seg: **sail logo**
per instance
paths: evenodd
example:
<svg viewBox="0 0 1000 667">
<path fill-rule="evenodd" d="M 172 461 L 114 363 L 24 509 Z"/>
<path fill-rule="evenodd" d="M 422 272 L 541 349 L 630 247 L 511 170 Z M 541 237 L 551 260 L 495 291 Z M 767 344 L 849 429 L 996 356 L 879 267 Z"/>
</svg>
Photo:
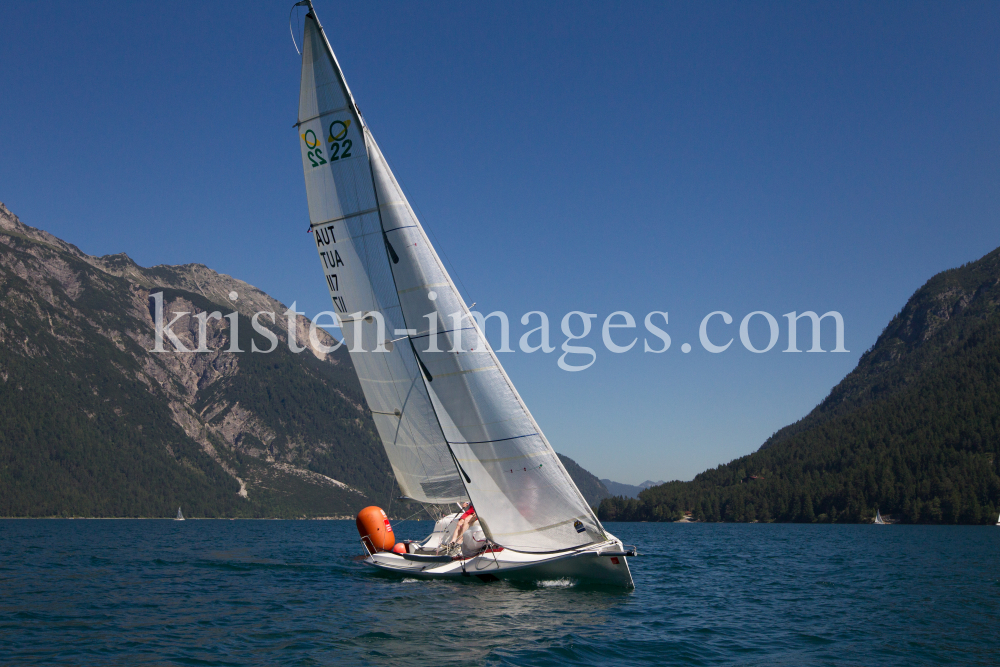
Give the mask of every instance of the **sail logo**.
<svg viewBox="0 0 1000 667">
<path fill-rule="evenodd" d="M 307 148 L 307 157 L 314 168 L 327 163 L 323 156 L 323 150 L 317 137 L 315 132 L 311 129 L 305 131 L 301 136 Z"/>
<path fill-rule="evenodd" d="M 327 138 L 330 160 L 334 161 L 351 157 L 352 141 L 347 138 L 348 130 L 351 124 L 351 119 L 335 120 L 330 123 L 328 127 Z"/>
<path fill-rule="evenodd" d="M 306 157 L 313 168 L 340 160 L 352 157 L 353 142 L 348 137 L 348 132 L 352 123 L 351 119 L 331 121 L 326 130 L 327 154 L 324 155 L 322 143 L 314 130 L 310 129 L 300 135 L 306 147 Z"/>
<path fill-rule="evenodd" d="M 302 137 L 306 144 L 310 149 L 316 149 L 320 145 L 318 140 L 313 130 L 307 130 L 302 136 Z"/>
<path fill-rule="evenodd" d="M 330 142 L 339 141 L 345 138 L 348 130 L 352 120 L 348 119 L 344 121 L 336 120 L 331 123 L 329 127 L 328 140 Z"/>
</svg>

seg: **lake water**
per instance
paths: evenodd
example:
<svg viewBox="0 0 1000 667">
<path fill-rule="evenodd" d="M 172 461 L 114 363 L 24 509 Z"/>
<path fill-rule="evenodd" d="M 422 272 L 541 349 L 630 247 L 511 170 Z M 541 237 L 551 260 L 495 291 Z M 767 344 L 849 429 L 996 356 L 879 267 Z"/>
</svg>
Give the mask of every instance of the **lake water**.
<svg viewBox="0 0 1000 667">
<path fill-rule="evenodd" d="M 604 665 L 613 663 L 707 665 L 837 665 L 998 664 L 1000 660 L 1000 527 L 813 525 L 607 524 L 607 528 L 644 554 L 630 561 L 637 588 L 630 592 L 582 587 L 560 580 L 520 586 L 502 582 L 432 582 L 382 578 L 351 558 L 361 551 L 353 521 L 254 521 L 4 520 L 0 522 L 0 662 L 28 664 L 331 665 Z M 423 537 L 431 524 L 408 522 L 396 527 L 399 537 Z"/>
</svg>

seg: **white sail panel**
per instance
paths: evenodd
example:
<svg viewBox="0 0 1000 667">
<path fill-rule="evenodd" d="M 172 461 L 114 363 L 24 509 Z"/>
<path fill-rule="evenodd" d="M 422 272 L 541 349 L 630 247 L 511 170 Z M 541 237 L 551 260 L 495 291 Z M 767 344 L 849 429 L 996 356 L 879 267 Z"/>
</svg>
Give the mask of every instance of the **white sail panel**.
<svg viewBox="0 0 1000 667">
<path fill-rule="evenodd" d="M 368 150 L 390 257 L 396 287 L 404 319 L 417 332 L 411 339 L 424 372 L 426 385 L 445 436 L 465 475 L 466 489 L 488 536 L 498 544 L 522 551 L 555 551 L 607 540 L 606 534 L 525 406 L 475 322 L 420 225 L 371 134 L 367 132 Z"/>
<path fill-rule="evenodd" d="M 390 342 L 406 332 L 389 262 L 370 170 L 363 129 L 322 34 L 311 16 L 307 16 L 304 30 L 298 132 L 303 161 L 311 224 L 325 279 L 336 311 L 344 321 L 342 330 L 368 404 L 402 493 L 423 502 L 442 503 L 464 500 L 466 496 L 451 455 L 445 443 L 411 347 L 404 341 Z"/>
</svg>

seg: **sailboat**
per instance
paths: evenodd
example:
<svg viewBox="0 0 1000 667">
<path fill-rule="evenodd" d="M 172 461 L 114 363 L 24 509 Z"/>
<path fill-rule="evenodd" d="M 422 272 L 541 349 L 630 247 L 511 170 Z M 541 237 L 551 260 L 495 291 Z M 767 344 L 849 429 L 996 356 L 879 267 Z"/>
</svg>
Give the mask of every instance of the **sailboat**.
<svg viewBox="0 0 1000 667">
<path fill-rule="evenodd" d="M 175 520 L 178 521 L 183 521 L 185 520 L 180 508 L 179 506 Z"/>
<path fill-rule="evenodd" d="M 882 518 L 878 509 L 876 511 L 876 516 L 874 522 L 874 524 L 879 525 L 885 525 L 885 521 Z"/>
<path fill-rule="evenodd" d="M 369 566 L 408 577 L 449 578 L 476 576 L 483 580 L 574 578 L 630 587 L 634 585 L 626 557 L 636 553 L 606 531 L 576 486 L 511 381 L 438 256 L 362 116 L 310 0 L 296 4 L 308 6 L 302 36 L 300 96 L 296 129 L 303 163 L 312 236 L 346 344 L 400 490 L 407 500 L 435 506 L 472 501 L 478 521 L 459 553 L 440 552 L 455 513 L 439 520 L 429 537 L 386 552 L 361 534 Z"/>
</svg>

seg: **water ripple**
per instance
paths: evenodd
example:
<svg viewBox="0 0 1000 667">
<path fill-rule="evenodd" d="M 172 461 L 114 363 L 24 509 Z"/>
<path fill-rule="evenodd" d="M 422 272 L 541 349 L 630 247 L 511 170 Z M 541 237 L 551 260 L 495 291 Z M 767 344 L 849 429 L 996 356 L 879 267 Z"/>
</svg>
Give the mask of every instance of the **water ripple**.
<svg viewBox="0 0 1000 667">
<path fill-rule="evenodd" d="M 1000 611 L 1000 528 L 976 527 L 620 524 L 608 528 L 645 554 L 630 561 L 638 588 L 630 592 L 591 587 L 560 579 L 526 583 L 441 582 L 376 576 L 354 558 L 358 545 L 353 522 L 197 521 L 0 521 L 0 655 L 11 662 L 88 665 L 252 665 L 265 664 L 604 665 L 619 662 L 666 665 L 996 665 Z M 418 537 L 430 525 L 407 522 L 404 537 Z"/>
</svg>

